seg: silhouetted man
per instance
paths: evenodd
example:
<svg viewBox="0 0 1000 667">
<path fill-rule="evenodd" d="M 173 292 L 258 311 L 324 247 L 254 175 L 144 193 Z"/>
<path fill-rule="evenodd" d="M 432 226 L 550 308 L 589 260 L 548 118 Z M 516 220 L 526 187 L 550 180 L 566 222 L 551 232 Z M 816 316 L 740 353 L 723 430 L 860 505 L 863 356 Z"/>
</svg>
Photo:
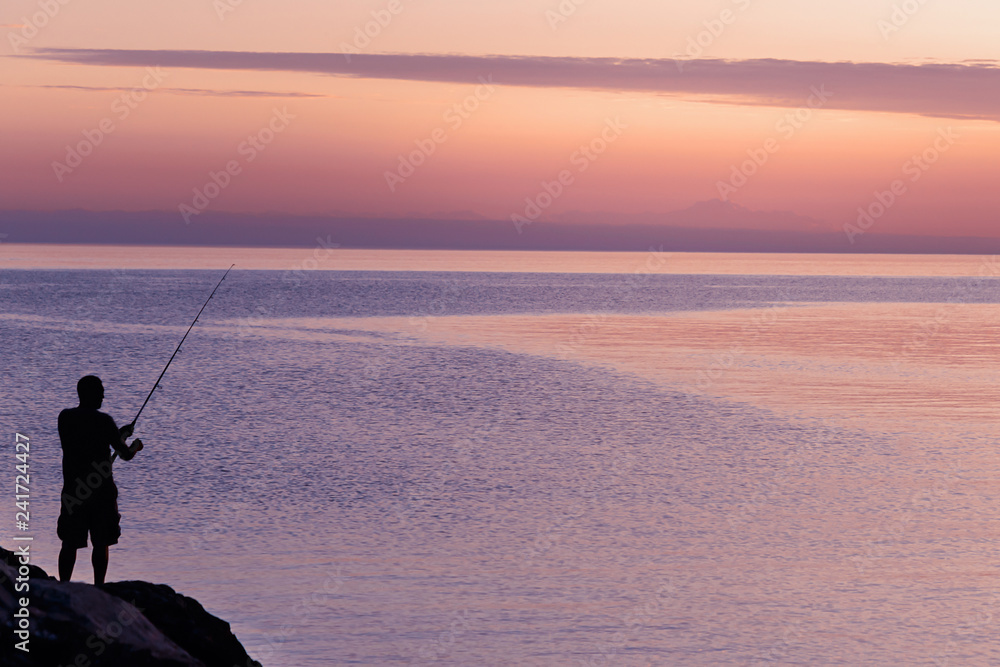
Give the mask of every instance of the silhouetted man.
<svg viewBox="0 0 1000 667">
<path fill-rule="evenodd" d="M 63 470 L 64 482 L 61 507 L 57 530 L 62 546 L 59 556 L 59 575 L 61 582 L 70 580 L 75 565 L 77 548 L 86 548 L 88 532 L 93 546 L 92 560 L 95 585 L 104 584 L 109 558 L 108 547 L 117 543 L 121 533 L 117 503 L 118 491 L 113 479 L 109 445 L 114 448 L 123 460 L 130 460 L 142 447 L 141 440 L 135 439 L 130 447 L 125 441 L 133 434 L 132 424 L 119 429 L 110 415 L 99 411 L 104 399 L 104 386 L 97 376 L 89 375 L 80 379 L 77 385 L 80 407 L 64 410 L 59 414 L 58 428 L 63 454 Z"/>
</svg>

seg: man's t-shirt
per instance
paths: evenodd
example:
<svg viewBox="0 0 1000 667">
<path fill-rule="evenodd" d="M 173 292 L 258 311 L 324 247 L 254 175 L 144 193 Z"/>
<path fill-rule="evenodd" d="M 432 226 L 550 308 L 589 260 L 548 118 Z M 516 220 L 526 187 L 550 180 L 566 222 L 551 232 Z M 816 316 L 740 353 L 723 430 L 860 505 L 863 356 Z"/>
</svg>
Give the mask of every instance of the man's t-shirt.
<svg viewBox="0 0 1000 667">
<path fill-rule="evenodd" d="M 115 488 L 111 470 L 110 447 L 119 446 L 120 441 L 119 430 L 111 416 L 92 408 L 77 407 L 63 410 L 59 415 L 58 427 L 63 453 L 62 463 L 64 480 L 64 492 L 73 493 L 81 482 L 96 494 L 100 490 L 110 491 Z"/>
</svg>

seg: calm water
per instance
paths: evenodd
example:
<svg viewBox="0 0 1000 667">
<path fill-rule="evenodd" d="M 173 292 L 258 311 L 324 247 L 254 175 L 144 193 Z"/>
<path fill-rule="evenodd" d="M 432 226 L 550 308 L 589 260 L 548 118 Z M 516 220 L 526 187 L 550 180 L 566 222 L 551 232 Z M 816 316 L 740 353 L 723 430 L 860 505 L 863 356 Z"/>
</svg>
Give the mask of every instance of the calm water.
<svg viewBox="0 0 1000 667">
<path fill-rule="evenodd" d="M 397 664 L 521 665 L 994 664 L 1000 659 L 998 432 L 1000 296 L 991 261 L 976 258 L 894 258 L 890 276 L 865 277 L 863 257 L 807 272 L 843 275 L 768 275 L 748 256 L 758 275 L 738 275 L 718 256 L 690 273 L 607 273 L 590 257 L 559 259 L 567 273 L 407 271 L 234 271 L 223 285 L 143 414 L 136 432 L 149 446 L 138 458 L 116 466 L 124 535 L 113 551 L 109 579 L 138 578 L 171 584 L 232 623 L 238 636 L 266 665 Z M 37 563 L 55 571 L 60 456 L 54 416 L 75 403 L 74 382 L 85 373 L 99 373 L 107 386 L 106 412 L 128 422 L 221 271 L 0 269 L 2 423 L 31 436 Z M 648 259 L 638 255 L 618 265 L 641 268 Z"/>
</svg>

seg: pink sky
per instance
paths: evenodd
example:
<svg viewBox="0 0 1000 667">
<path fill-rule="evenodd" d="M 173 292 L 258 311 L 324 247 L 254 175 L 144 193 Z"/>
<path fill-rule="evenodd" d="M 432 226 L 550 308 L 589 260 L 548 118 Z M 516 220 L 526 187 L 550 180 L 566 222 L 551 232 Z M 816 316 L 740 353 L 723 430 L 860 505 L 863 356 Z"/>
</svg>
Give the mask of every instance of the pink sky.
<svg viewBox="0 0 1000 667">
<path fill-rule="evenodd" d="M 428 217 L 465 214 L 505 220 L 540 201 L 542 220 L 580 213 L 622 215 L 671 212 L 720 196 L 756 211 L 789 211 L 821 220 L 833 231 L 857 220 L 859 207 L 874 211 L 897 188 L 873 232 L 994 237 L 1000 196 L 992 181 L 1000 154 L 1000 80 L 994 31 L 1000 7 L 985 0 L 926 3 L 911 15 L 892 11 L 902 3 L 876 1 L 728 0 L 681 3 L 588 0 L 568 14 L 557 0 L 515 0 L 328 3 L 314 0 L 244 2 L 220 14 L 210 1 L 68 3 L 41 26 L 38 3 L 17 0 L 0 9 L 0 47 L 6 56 L 0 74 L 4 103 L 0 108 L 0 209 L 201 210 L 197 191 L 223 184 L 205 204 L 214 211 Z M 77 159 L 67 147 L 90 153 Z"/>
</svg>

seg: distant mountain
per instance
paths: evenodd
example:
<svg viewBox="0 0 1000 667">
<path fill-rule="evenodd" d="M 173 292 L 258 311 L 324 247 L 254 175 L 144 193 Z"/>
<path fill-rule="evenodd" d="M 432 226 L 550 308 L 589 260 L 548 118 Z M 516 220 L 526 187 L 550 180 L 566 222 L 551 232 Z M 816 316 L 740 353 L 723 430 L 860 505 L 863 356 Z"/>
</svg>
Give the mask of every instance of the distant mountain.
<svg viewBox="0 0 1000 667">
<path fill-rule="evenodd" d="M 412 218 L 417 218 L 437 220 L 488 220 L 489 218 L 474 211 L 464 210 L 466 211 L 457 211 L 435 212 L 425 215 L 413 215 Z"/>
<path fill-rule="evenodd" d="M 787 211 L 755 211 L 731 202 L 714 199 L 698 202 L 686 209 L 668 213 L 652 213 L 628 214 L 569 212 L 550 218 L 553 222 L 576 224 L 617 224 L 652 225 L 671 227 L 687 227 L 701 229 L 732 229 L 766 231 L 834 231 L 835 227 L 819 220 Z"/>
</svg>

